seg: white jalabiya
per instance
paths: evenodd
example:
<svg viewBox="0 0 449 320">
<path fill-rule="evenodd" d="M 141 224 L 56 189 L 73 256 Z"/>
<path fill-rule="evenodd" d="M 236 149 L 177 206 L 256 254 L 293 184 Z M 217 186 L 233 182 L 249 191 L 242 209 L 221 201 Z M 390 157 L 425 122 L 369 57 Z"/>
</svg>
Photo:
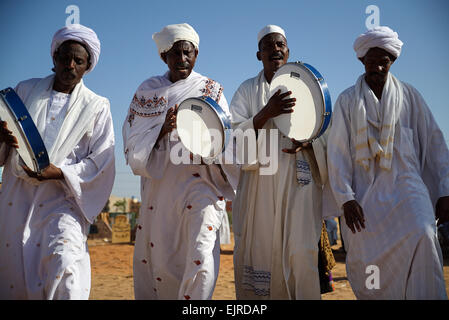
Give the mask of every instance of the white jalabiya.
<svg viewBox="0 0 449 320">
<path fill-rule="evenodd" d="M 261 174 L 261 169 L 269 165 L 262 162 L 260 156 L 269 153 L 271 136 L 274 132 L 267 134 L 264 140 L 260 131 L 257 141 L 257 155 L 253 162 L 243 164 L 235 201 L 233 205 L 233 228 L 235 239 L 234 262 L 237 299 L 320 299 L 320 292 L 318 272 L 318 243 L 321 231 L 322 203 L 322 183 L 327 181 L 327 170 L 325 154 L 325 137 L 316 140 L 313 144 L 313 152 L 299 152 L 295 155 L 282 152 L 281 149 L 293 147 L 290 139 L 279 134 L 277 138 L 278 148 L 271 153 L 272 159 L 276 158 L 278 162 L 277 171 L 273 174 Z M 230 108 L 232 116 L 233 127 L 247 132 L 255 140 L 253 118 L 267 103 L 270 97 L 270 88 L 262 70 L 257 76 L 242 83 L 233 97 Z M 263 129 L 276 129 L 272 120 L 268 120 Z M 297 167 L 300 172 L 301 184 L 297 182 Z M 244 148 L 241 144 L 237 144 L 238 154 Z"/>
<path fill-rule="evenodd" d="M 368 172 L 356 162 L 356 107 L 360 98 L 365 100 L 367 118 L 370 130 L 376 140 L 380 139 L 379 125 L 385 111 L 369 86 L 363 85 L 363 95 L 359 96 L 354 86 L 343 92 L 339 97 L 334 107 L 333 124 L 329 135 L 328 148 L 329 180 L 339 209 L 347 201 L 355 199 L 363 207 L 366 228 L 354 234 L 350 231 L 342 217 L 342 231 L 347 253 L 346 262 L 348 278 L 356 297 L 360 299 L 446 299 L 445 285 L 442 266 L 443 260 L 437 237 L 434 210 L 434 205 L 439 197 L 449 195 L 449 153 L 442 134 L 425 102 L 417 90 L 410 85 L 402 82 L 403 100 L 395 127 L 393 152 L 391 170 L 382 169 L 376 159 L 370 159 Z M 379 289 L 374 289 L 365 283 L 375 284 L 373 278 L 367 279 L 374 272 L 367 268 L 372 265 L 379 267 Z M 329 216 L 341 214 L 340 212 L 329 210 L 324 212 Z M 381 100 L 389 98 L 383 95 Z"/>
<path fill-rule="evenodd" d="M 58 133 L 61 127 L 64 120 L 63 116 L 60 115 L 66 115 L 69 104 L 70 94 L 63 93 L 53 90 L 50 97 L 49 107 L 47 111 L 46 122 L 46 129 L 44 135 L 42 138 L 46 147 L 51 148 L 53 143 L 56 139 Z"/>
<path fill-rule="evenodd" d="M 82 82 L 77 85 L 62 109 L 67 111 L 56 114 L 54 108 L 61 108 L 52 94 L 53 76 L 42 79 L 31 79 L 18 84 L 16 91 L 29 110 L 49 151 L 50 161 L 63 171 L 65 179 L 40 182 L 23 176 L 17 166 L 16 152 L 2 145 L 0 149 L 0 164 L 4 165 L 3 182 L 0 197 L 0 284 L 0 299 L 88 299 L 90 291 L 90 262 L 86 240 L 90 224 L 100 212 L 110 195 L 115 174 L 114 157 L 114 140 L 112 122 L 108 100 L 95 94 L 84 86 Z M 51 122 L 59 123 L 52 126 Z"/>
<path fill-rule="evenodd" d="M 141 176 L 141 189 L 142 203 L 139 216 L 134 255 L 134 287 L 136 299 L 211 299 L 219 271 L 219 238 L 217 232 L 220 228 L 225 212 L 225 199 L 233 200 L 234 188 L 230 183 L 238 180 L 238 171 L 231 165 L 223 165 L 221 170 L 219 165 L 174 164 L 169 155 L 180 152 L 189 159 L 189 153 L 182 145 L 177 136 L 176 130 L 161 139 L 158 146 L 155 145 L 168 109 L 180 104 L 186 98 L 207 95 L 216 100 L 224 110 L 229 109 L 220 84 L 193 71 L 188 78 L 172 83 L 168 77 L 168 71 L 165 75 L 153 77 L 143 82 L 137 90 L 131 103 L 128 116 L 123 126 L 125 156 L 134 174 Z"/>
</svg>

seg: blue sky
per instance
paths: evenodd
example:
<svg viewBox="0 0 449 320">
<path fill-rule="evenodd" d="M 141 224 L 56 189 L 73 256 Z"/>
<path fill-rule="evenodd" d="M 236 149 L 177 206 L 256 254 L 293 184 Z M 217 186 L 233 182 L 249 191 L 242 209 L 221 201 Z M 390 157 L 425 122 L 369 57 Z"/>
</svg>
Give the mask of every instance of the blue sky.
<svg viewBox="0 0 449 320">
<path fill-rule="evenodd" d="M 286 31 L 290 52 L 290 61 L 300 60 L 311 64 L 321 72 L 328 84 L 333 103 L 343 90 L 352 85 L 363 71 L 363 66 L 356 58 L 352 46 L 355 38 L 367 28 L 365 23 L 370 14 L 364 13 L 367 7 L 372 4 L 379 8 L 380 24 L 389 26 L 397 32 L 404 45 L 400 56 L 390 71 L 401 80 L 410 83 L 420 91 L 432 111 L 446 138 L 449 143 L 449 104 L 447 99 L 449 66 L 449 1 L 441 0 L 380 1 L 346 0 L 287 0 L 283 1 L 247 0 L 205 1 L 201 0 L 183 1 L 170 0 L 156 1 L 131 0 L 121 1 L 91 0 L 86 1 L 66 0 L 0 0 L 0 35 L 2 46 L 0 57 L 0 88 L 13 87 L 20 81 L 34 77 L 44 77 L 51 73 L 52 63 L 50 52 L 51 39 L 56 30 L 64 26 L 69 15 L 65 9 L 70 5 L 76 5 L 79 9 L 80 23 L 94 29 L 100 38 L 102 48 L 100 60 L 95 70 L 84 78 L 86 85 L 95 92 L 110 99 L 116 137 L 116 156 L 117 176 L 112 194 L 119 196 L 135 196 L 139 198 L 139 180 L 125 164 L 122 150 L 123 146 L 121 128 L 131 99 L 138 85 L 149 76 L 163 74 L 168 68 L 158 56 L 156 46 L 150 36 L 168 24 L 187 22 L 195 28 L 200 36 L 200 50 L 195 70 L 220 82 L 224 87 L 224 93 L 229 103 L 241 82 L 256 75 L 262 68 L 261 64 L 256 58 L 258 31 L 267 24 L 278 24 Z"/>
</svg>

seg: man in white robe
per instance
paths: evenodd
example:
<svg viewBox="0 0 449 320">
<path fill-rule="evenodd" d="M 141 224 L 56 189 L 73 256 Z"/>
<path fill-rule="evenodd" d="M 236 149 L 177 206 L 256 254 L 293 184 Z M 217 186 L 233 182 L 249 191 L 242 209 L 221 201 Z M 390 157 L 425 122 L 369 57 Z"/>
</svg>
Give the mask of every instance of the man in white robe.
<svg viewBox="0 0 449 320">
<path fill-rule="evenodd" d="M 317 139 L 312 145 L 303 145 L 280 134 L 271 119 L 282 113 L 288 113 L 294 110 L 294 99 L 287 97 L 292 92 L 276 93 L 270 97 L 270 83 L 276 70 L 288 61 L 289 53 L 285 32 L 279 26 L 269 25 L 260 31 L 258 36 L 259 50 L 256 57 L 263 63 L 264 68 L 257 76 L 242 83 L 233 97 L 230 108 L 236 137 L 239 130 L 249 137 L 249 146 L 255 146 L 256 151 L 244 147 L 244 139 L 237 139 L 237 151 L 242 167 L 236 198 L 233 204 L 233 228 L 235 239 L 234 262 L 237 299 L 320 299 L 320 290 L 318 270 L 318 243 L 321 233 L 322 185 L 327 179 L 327 171 L 325 155 L 325 138 Z M 269 158 L 269 162 L 262 158 Z"/>
<path fill-rule="evenodd" d="M 220 237 L 218 233 L 226 211 L 225 199 L 233 199 L 238 172 L 233 165 L 227 165 L 192 163 L 188 152 L 178 138 L 176 127 L 177 106 L 190 97 L 208 96 L 214 99 L 225 112 L 229 113 L 222 86 L 215 81 L 192 71 L 198 54 L 199 36 L 189 24 L 176 24 L 167 26 L 153 36 L 162 59 L 170 69 L 164 75 L 151 77 L 143 82 L 138 88 L 131 103 L 128 114 L 123 126 L 125 157 L 134 174 L 141 176 L 141 191 L 142 203 L 139 216 L 134 254 L 134 290 L 136 299 L 211 299 L 219 270 Z"/>
<path fill-rule="evenodd" d="M 97 95 L 86 87 L 82 80 L 84 74 L 92 70 L 97 62 L 100 51 L 100 43 L 94 31 L 81 25 L 71 25 L 56 32 L 53 38 L 51 53 L 54 63 L 54 74 L 42 79 L 35 78 L 19 83 L 15 89 L 30 113 L 43 139 L 51 164 L 39 175 L 20 163 L 15 149 L 17 141 L 7 128 L 8 123 L 2 122 L 0 132 L 0 165 L 4 166 L 2 187 L 0 197 L 0 299 L 88 299 L 90 292 L 90 262 L 87 245 L 87 237 L 90 225 L 104 206 L 110 194 L 115 176 L 114 155 L 114 137 L 109 102 L 106 98 Z"/>
<path fill-rule="evenodd" d="M 332 126 L 328 141 L 329 179 L 338 209 L 337 215 L 343 214 L 341 226 L 347 252 L 346 261 L 347 275 L 357 299 L 447 299 L 443 274 L 443 260 L 437 237 L 435 213 L 439 224 L 449 220 L 449 152 L 442 133 L 424 100 L 417 90 L 409 84 L 399 81 L 389 71 L 392 64 L 400 54 L 402 45 L 396 32 L 387 27 L 377 27 L 359 36 L 354 44 L 354 48 L 365 69 L 365 73 L 358 79 L 356 84 L 341 93 L 335 105 Z M 329 210 L 328 215 L 334 215 L 335 211 Z"/>
</svg>

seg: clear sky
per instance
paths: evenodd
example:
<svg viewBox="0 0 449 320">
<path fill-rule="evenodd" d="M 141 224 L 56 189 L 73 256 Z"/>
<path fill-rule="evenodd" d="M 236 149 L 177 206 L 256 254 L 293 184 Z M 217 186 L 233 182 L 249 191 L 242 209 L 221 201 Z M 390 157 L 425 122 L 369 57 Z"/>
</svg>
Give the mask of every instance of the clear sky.
<svg viewBox="0 0 449 320">
<path fill-rule="evenodd" d="M 352 46 L 356 37 L 367 30 L 366 21 L 372 22 L 373 12 L 366 12 L 368 5 L 375 5 L 379 10 L 379 25 L 386 25 L 397 31 L 404 44 L 401 55 L 391 68 L 391 72 L 401 80 L 410 83 L 418 89 L 431 109 L 446 138 L 449 143 L 449 105 L 448 101 L 449 45 L 448 37 L 449 25 L 449 0 L 386 1 L 376 0 L 295 0 L 273 1 L 257 0 L 193 1 L 163 0 L 159 1 L 147 0 L 108 1 L 104 0 L 52 0 L 0 0 L 0 88 L 13 87 L 20 81 L 35 77 L 45 77 L 51 73 L 52 61 L 50 54 L 50 45 L 53 34 L 66 24 L 67 19 L 75 18 L 73 10 L 66 13 L 67 6 L 74 5 L 78 7 L 80 23 L 95 30 L 101 42 L 101 53 L 99 62 L 95 69 L 83 79 L 91 90 L 110 99 L 116 139 L 116 179 L 112 194 L 118 196 L 135 196 L 140 198 L 139 179 L 133 175 L 124 160 L 121 128 L 132 97 L 138 85 L 151 76 L 165 73 L 167 67 L 158 56 L 156 46 L 150 35 L 168 24 L 187 22 L 196 29 L 200 37 L 200 48 L 195 70 L 221 83 L 224 87 L 224 93 L 229 103 L 238 86 L 245 80 L 256 75 L 263 67 L 256 57 L 258 31 L 267 24 L 277 24 L 285 29 L 290 50 L 290 61 L 304 61 L 318 69 L 328 84 L 333 103 L 343 90 L 352 85 L 363 71 L 363 66 L 356 58 Z"/>
</svg>

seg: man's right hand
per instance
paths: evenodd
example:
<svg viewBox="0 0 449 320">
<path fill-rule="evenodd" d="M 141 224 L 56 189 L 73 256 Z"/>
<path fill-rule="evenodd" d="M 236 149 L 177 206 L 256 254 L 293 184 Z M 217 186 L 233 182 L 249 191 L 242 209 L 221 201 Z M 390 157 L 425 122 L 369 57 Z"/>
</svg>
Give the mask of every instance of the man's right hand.
<svg viewBox="0 0 449 320">
<path fill-rule="evenodd" d="M 365 229 L 365 220 L 362 207 L 360 206 L 356 200 L 351 200 L 343 204 L 344 215 L 347 226 L 351 229 L 352 233 L 356 233 L 356 228 L 359 233 L 361 230 L 361 228 Z"/>
<path fill-rule="evenodd" d="M 176 128 L 176 117 L 178 109 L 178 105 L 176 104 L 174 108 L 173 107 L 169 109 L 168 109 L 163 126 L 162 127 L 156 142 L 157 144 L 161 138 L 172 131 Z"/>
<path fill-rule="evenodd" d="M 281 94 L 280 88 L 269 100 L 266 106 L 253 118 L 254 126 L 255 130 L 261 129 L 269 119 L 276 117 L 279 115 L 287 113 L 293 113 L 293 107 L 295 106 L 296 98 L 287 98 L 293 92 L 288 91 Z"/>
<path fill-rule="evenodd" d="M 5 143 L 9 146 L 14 148 L 18 148 L 18 142 L 16 137 L 11 134 L 13 133 L 9 130 L 8 129 L 7 124 L 5 121 L 1 121 L 0 119 L 0 143 Z"/>
</svg>

